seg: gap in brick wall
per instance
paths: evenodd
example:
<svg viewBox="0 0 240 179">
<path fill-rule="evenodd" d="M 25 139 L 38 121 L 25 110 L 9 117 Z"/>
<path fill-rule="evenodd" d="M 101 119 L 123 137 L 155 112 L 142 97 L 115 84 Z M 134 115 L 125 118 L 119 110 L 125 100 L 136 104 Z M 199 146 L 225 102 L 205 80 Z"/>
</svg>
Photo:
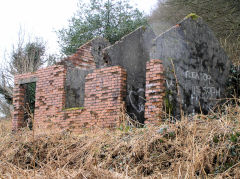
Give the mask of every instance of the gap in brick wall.
<svg viewBox="0 0 240 179">
<path fill-rule="evenodd" d="M 35 107 L 36 91 L 36 82 L 34 82 L 30 83 L 22 84 L 22 85 L 24 89 L 24 114 L 23 121 L 26 126 L 31 130 L 32 128 L 32 118 L 34 115 Z"/>
</svg>

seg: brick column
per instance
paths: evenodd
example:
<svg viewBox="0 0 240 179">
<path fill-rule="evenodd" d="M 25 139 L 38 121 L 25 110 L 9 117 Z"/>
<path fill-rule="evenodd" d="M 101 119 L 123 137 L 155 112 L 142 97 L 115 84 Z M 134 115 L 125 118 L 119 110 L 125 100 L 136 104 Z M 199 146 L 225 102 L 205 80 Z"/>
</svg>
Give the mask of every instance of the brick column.
<svg viewBox="0 0 240 179">
<path fill-rule="evenodd" d="M 153 59 L 149 61 L 148 61 L 146 65 L 146 89 L 145 96 L 146 94 L 145 112 L 145 116 L 146 120 L 145 123 L 150 123 L 155 124 L 161 119 L 163 108 L 163 103 L 164 91 L 165 87 L 164 86 L 165 80 L 163 72 L 163 65 L 161 60 L 157 59 Z"/>
<path fill-rule="evenodd" d="M 24 127 L 24 96 L 25 90 L 23 86 L 24 85 L 17 84 L 16 83 L 14 87 L 13 100 L 14 111 L 13 114 L 13 130 L 16 130 L 22 127 Z"/>
</svg>

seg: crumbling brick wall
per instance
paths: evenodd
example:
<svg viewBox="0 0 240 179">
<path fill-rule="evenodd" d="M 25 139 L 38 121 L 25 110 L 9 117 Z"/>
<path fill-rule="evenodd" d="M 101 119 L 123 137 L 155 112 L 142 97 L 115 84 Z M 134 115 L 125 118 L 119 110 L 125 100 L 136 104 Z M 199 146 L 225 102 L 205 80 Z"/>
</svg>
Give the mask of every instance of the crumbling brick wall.
<svg viewBox="0 0 240 179">
<path fill-rule="evenodd" d="M 91 52 L 92 47 L 92 43 L 91 41 L 83 45 L 79 48 L 77 49 L 76 53 L 66 58 L 65 61 L 69 61 L 73 63 L 72 64 L 81 68 L 82 69 L 95 69 L 96 67 L 96 65 L 94 61 L 94 58 Z"/>
<path fill-rule="evenodd" d="M 85 105 L 87 109 L 97 114 L 98 122 L 104 126 L 110 126 L 114 124 L 119 122 L 118 118 L 121 113 L 121 108 L 124 107 L 124 101 L 126 94 L 126 80 L 127 76 L 126 72 L 122 67 L 118 66 L 112 66 L 114 67 L 109 67 L 95 70 L 94 73 L 88 75 L 86 79 L 85 101 Z"/>
<path fill-rule="evenodd" d="M 120 117 L 122 113 L 122 109 L 125 105 L 124 101 L 126 93 L 126 71 L 122 67 L 116 66 L 112 66 L 114 67 L 109 67 L 95 70 L 90 74 L 86 77 L 85 92 L 85 98 L 84 107 L 78 109 L 76 108 L 63 110 L 60 114 L 60 123 L 58 124 L 58 128 L 65 129 L 69 128 L 74 131 L 81 131 L 82 127 L 89 127 L 93 126 L 106 127 L 110 127 L 117 126 L 121 121 Z"/>
<path fill-rule="evenodd" d="M 36 127 L 41 130 L 45 128 L 54 128 L 55 130 L 70 129 L 76 131 L 80 131 L 82 127 L 98 126 L 103 127 L 117 126 L 121 121 L 120 117 L 123 111 L 121 110 L 125 107 L 126 87 L 126 79 L 127 75 L 125 70 L 119 66 L 108 67 L 94 70 L 93 73 L 88 74 L 86 78 L 84 107 L 80 108 L 64 109 L 65 105 L 65 95 L 64 86 L 66 78 L 66 66 L 60 65 L 54 66 L 42 69 L 34 73 L 29 73 L 15 76 L 14 98 L 13 102 L 14 106 L 13 129 L 18 129 L 26 125 L 23 120 L 24 110 L 23 111 L 24 99 L 24 91 L 22 84 L 36 80 L 36 94 L 35 113 L 34 118 Z M 152 60 L 147 63 L 146 84 L 146 95 L 145 116 L 146 120 L 145 123 L 151 123 L 155 124 L 161 116 L 164 91 L 164 83 L 163 68 L 161 60 Z"/>
<path fill-rule="evenodd" d="M 38 80 L 36 86 L 36 95 L 35 112 L 34 119 L 35 117 L 36 126 L 40 126 L 42 127 L 46 126 L 47 123 L 56 123 L 58 119 L 56 119 L 56 114 L 63 110 L 63 106 L 65 103 L 65 94 L 64 87 L 66 75 L 66 68 L 63 66 L 54 66 L 44 69 L 42 69 L 37 72 L 38 78 Z"/>
<path fill-rule="evenodd" d="M 145 109 L 145 116 L 146 120 L 145 123 L 156 123 L 161 119 L 163 112 L 163 101 L 164 93 L 165 93 L 164 89 L 165 80 L 163 72 L 164 72 L 162 61 L 158 59 L 153 59 L 149 61 L 148 60 L 146 67 L 146 89 L 145 94 L 146 98 Z"/>
<path fill-rule="evenodd" d="M 55 129 L 71 129 L 77 131 L 84 126 L 96 126 L 105 127 L 116 126 L 120 121 L 119 117 L 121 113 L 121 110 L 124 105 L 124 100 L 126 93 L 126 72 L 122 67 L 116 66 L 93 70 L 93 72 L 86 77 L 85 98 L 84 108 L 75 109 L 64 109 L 65 105 L 65 96 L 64 85 L 66 78 L 66 67 L 62 65 L 58 65 L 39 70 L 34 73 L 29 73 L 21 75 L 17 75 L 15 78 L 14 99 L 14 108 L 13 129 L 15 130 L 24 126 L 23 116 L 24 112 L 23 108 L 24 102 L 24 90 L 21 85 L 27 83 L 32 79 L 36 79 L 36 100 L 35 107 L 34 122 L 36 129 L 44 130 L 44 128 Z"/>
<path fill-rule="evenodd" d="M 61 65 L 57 65 L 42 69 L 41 69 L 34 73 L 28 73 L 15 76 L 15 83 L 13 101 L 14 108 L 13 125 L 13 130 L 26 126 L 26 122 L 23 120 L 24 110 L 25 112 L 24 105 L 24 92 L 23 84 L 31 82 L 36 82 L 35 111 L 34 120 L 35 118 L 35 125 L 39 125 L 42 126 L 42 122 L 46 120 L 53 120 L 53 118 L 58 112 L 62 110 L 62 107 L 64 103 L 65 97 L 64 86 L 66 71 L 65 67 Z"/>
</svg>

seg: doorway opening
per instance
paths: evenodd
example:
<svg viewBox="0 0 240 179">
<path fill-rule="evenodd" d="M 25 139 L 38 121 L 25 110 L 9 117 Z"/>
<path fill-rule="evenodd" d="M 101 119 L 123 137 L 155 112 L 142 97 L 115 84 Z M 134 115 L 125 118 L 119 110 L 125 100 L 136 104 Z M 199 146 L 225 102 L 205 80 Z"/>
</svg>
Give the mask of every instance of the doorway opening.
<svg viewBox="0 0 240 179">
<path fill-rule="evenodd" d="M 36 82 L 31 82 L 33 83 L 29 83 L 23 84 L 24 92 L 24 122 L 24 126 L 29 128 L 31 131 L 33 127 L 33 120 L 35 108 L 35 102 L 36 86 Z"/>
</svg>

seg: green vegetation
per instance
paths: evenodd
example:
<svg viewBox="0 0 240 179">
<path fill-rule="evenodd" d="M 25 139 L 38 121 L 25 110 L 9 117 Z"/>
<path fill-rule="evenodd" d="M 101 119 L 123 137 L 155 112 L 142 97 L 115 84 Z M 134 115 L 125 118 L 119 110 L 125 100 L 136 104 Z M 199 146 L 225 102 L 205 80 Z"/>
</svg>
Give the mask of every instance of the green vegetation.
<svg viewBox="0 0 240 179">
<path fill-rule="evenodd" d="M 79 0 L 79 9 L 69 22 L 68 27 L 62 29 L 57 32 L 59 39 L 59 43 L 63 54 L 70 55 L 76 52 L 76 49 L 88 41 L 98 36 L 104 37 L 110 41 L 111 44 L 118 40 L 125 35 L 131 32 L 141 25 L 146 25 L 147 21 L 143 14 L 139 10 L 134 8 L 129 5 L 129 0 L 118 0 L 114 1 L 106 0 L 103 1 L 99 0 L 90 0 L 90 3 L 82 3 Z"/>
<path fill-rule="evenodd" d="M 184 18 L 193 18 L 191 19 L 196 20 L 200 17 L 194 13 L 191 13 Z"/>
<path fill-rule="evenodd" d="M 84 109 L 84 107 L 75 107 L 71 108 L 68 108 L 62 109 L 66 111 L 79 110 Z"/>
</svg>

